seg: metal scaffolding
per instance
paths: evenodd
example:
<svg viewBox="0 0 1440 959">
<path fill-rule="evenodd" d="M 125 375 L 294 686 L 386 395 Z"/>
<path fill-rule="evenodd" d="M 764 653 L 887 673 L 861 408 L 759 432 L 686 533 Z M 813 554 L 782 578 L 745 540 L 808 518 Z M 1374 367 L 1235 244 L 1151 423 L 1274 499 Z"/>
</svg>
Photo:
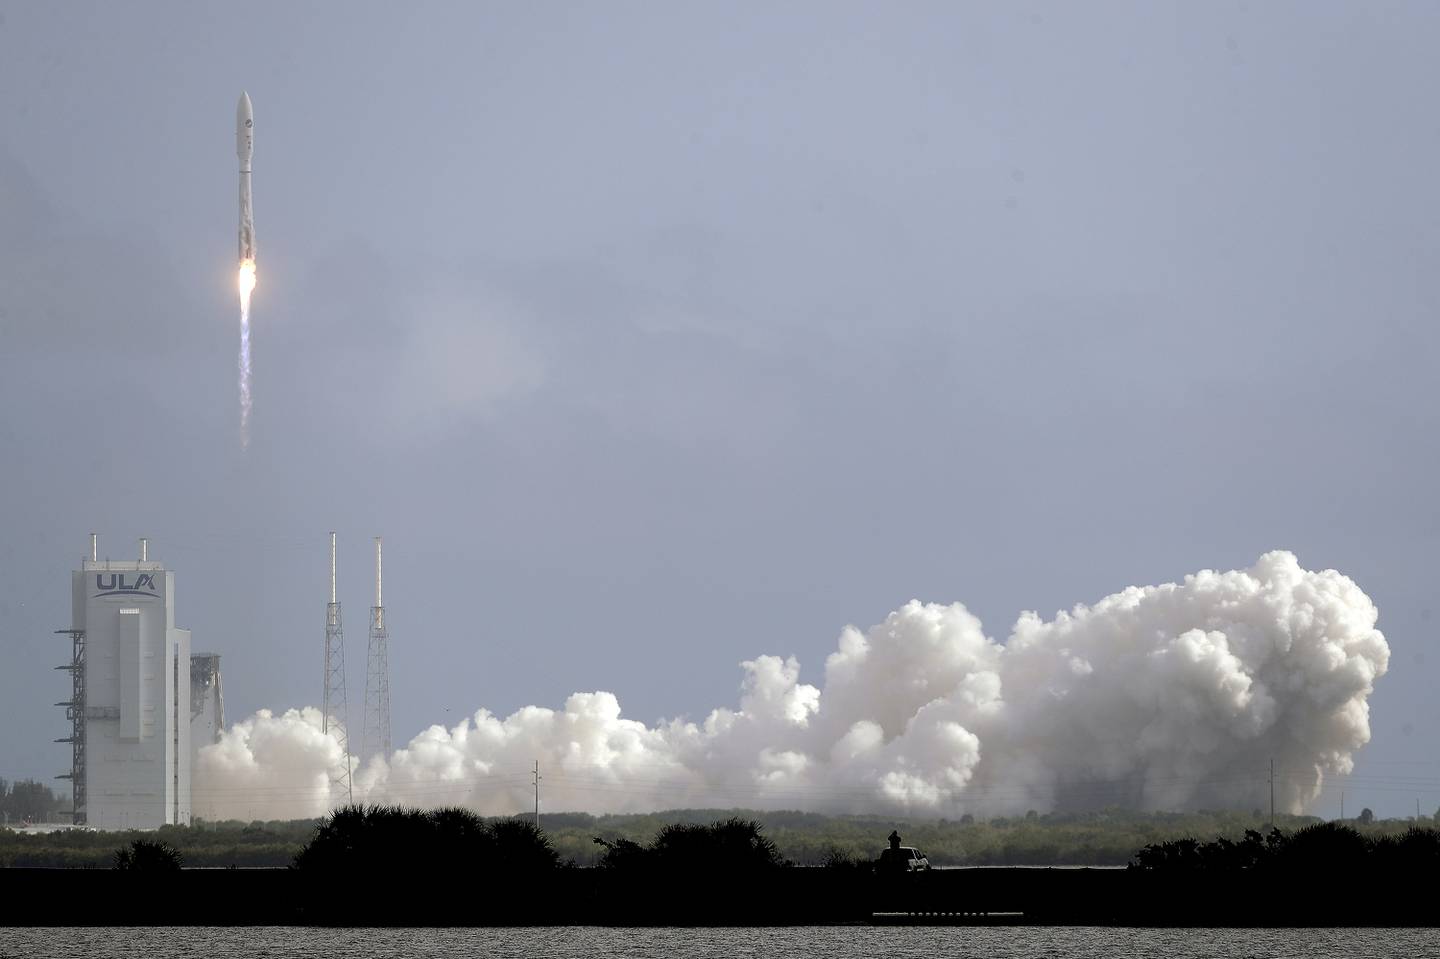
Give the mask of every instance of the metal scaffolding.
<svg viewBox="0 0 1440 959">
<path fill-rule="evenodd" d="M 392 751 L 388 665 L 388 632 L 386 627 L 382 588 L 382 538 L 375 537 L 376 561 L 375 605 L 371 608 L 370 619 L 361 757 L 362 761 L 376 751 L 387 757 Z"/>
<path fill-rule="evenodd" d="M 70 636 L 72 641 L 72 662 L 54 668 L 71 671 L 72 681 L 72 700 L 55 704 L 66 708 L 66 717 L 72 724 L 71 737 L 54 740 L 58 743 L 72 744 L 72 772 L 55 777 L 71 780 L 72 796 L 72 822 L 76 825 L 85 825 L 87 821 L 86 808 L 86 686 L 85 631 L 81 629 L 62 629 L 54 632 Z"/>
<path fill-rule="evenodd" d="M 333 792 L 343 795 L 344 802 L 349 803 L 353 801 L 350 764 L 350 753 L 348 748 L 346 692 L 343 635 L 340 605 L 337 600 L 336 583 L 336 534 L 332 531 L 330 535 L 330 599 L 327 609 L 325 636 L 325 669 L 322 714 L 322 731 L 335 737 L 342 749 L 344 764 L 342 771 L 332 779 Z"/>
</svg>

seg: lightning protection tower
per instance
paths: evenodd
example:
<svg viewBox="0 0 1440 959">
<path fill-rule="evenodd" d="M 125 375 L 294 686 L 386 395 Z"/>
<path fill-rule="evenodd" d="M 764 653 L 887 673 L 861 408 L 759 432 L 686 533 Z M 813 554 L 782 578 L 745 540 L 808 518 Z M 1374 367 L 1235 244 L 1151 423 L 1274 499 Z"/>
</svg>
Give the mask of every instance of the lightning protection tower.
<svg viewBox="0 0 1440 959">
<path fill-rule="evenodd" d="M 371 608 L 365 698 L 365 719 L 363 729 L 361 759 L 377 751 L 388 757 L 392 750 L 388 666 L 388 633 L 386 628 L 382 589 L 382 538 L 375 537 L 375 605 Z"/>
<path fill-rule="evenodd" d="M 353 801 L 348 744 L 346 729 L 347 717 L 343 635 L 340 605 L 337 600 L 336 581 L 336 534 L 332 531 L 330 535 L 330 593 L 326 619 L 325 640 L 325 675 L 322 714 L 322 731 L 335 737 L 341 747 L 344 757 L 343 771 L 332 779 L 333 794 L 342 795 L 346 804 Z"/>
</svg>

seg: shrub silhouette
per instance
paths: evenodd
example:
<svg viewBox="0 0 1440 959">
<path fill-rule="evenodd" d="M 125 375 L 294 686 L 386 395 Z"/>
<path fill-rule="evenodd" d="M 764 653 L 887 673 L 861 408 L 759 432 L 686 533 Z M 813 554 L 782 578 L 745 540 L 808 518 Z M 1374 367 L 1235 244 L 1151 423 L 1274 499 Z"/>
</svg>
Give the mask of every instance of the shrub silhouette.
<svg viewBox="0 0 1440 959">
<path fill-rule="evenodd" d="M 663 827 L 650 844 L 644 846 L 628 840 L 607 841 L 597 838 L 596 842 L 605 847 L 598 865 L 606 869 L 629 871 L 656 871 L 667 873 L 702 871 L 710 875 L 756 874 L 775 870 L 786 864 L 773 841 L 762 835 L 763 826 L 755 821 L 734 817 L 709 824 L 672 824 Z"/>
<path fill-rule="evenodd" d="M 114 869 L 121 870 L 154 873 L 180 872 L 183 861 L 179 853 L 163 841 L 140 839 L 134 841 L 127 847 L 123 847 L 115 852 Z"/>
<path fill-rule="evenodd" d="M 388 872 L 398 875 L 413 874 L 420 869 L 444 873 L 479 871 L 492 875 L 509 875 L 556 869 L 560 861 L 548 839 L 531 822 L 519 820 L 487 821 L 469 810 L 450 808 L 428 811 L 389 806 L 353 806 L 339 808 L 318 825 L 315 834 L 294 858 L 294 869 L 311 872 Z"/>
<path fill-rule="evenodd" d="M 1286 836 L 1275 847 L 1263 864 L 1267 868 L 1285 872 L 1322 872 L 1328 870 L 1351 871 L 1365 867 L 1372 855 L 1371 843 L 1352 828 L 1329 822 L 1304 827 Z"/>
<path fill-rule="evenodd" d="M 618 871 L 638 871 L 647 868 L 650 863 L 649 850 L 644 846 L 631 840 L 621 838 L 613 841 L 608 841 L 601 837 L 595 837 L 593 842 L 603 847 L 604 851 L 597 863 L 597 867 Z"/>
<path fill-rule="evenodd" d="M 740 872 L 768 870 L 784 863 L 774 843 L 762 835 L 762 826 L 757 821 L 732 818 L 706 826 L 693 824 L 672 824 L 661 829 L 652 844 L 652 852 L 662 866 L 677 868 L 699 865 L 711 871 Z"/>
<path fill-rule="evenodd" d="M 828 871 L 839 873 L 868 873 L 873 871 L 874 865 L 870 860 L 862 858 L 848 851 L 832 846 L 827 850 L 820 863 L 821 867 Z"/>
<path fill-rule="evenodd" d="M 530 874 L 554 870 L 560 866 L 559 857 L 544 833 L 529 819 L 502 819 L 490 823 L 488 833 L 481 843 L 491 861 L 502 866 L 510 874 Z"/>
<path fill-rule="evenodd" d="M 1381 836 L 1370 839 L 1371 854 L 1377 867 L 1392 872 L 1411 870 L 1423 871 L 1431 875 L 1440 869 L 1440 829 L 1412 827 L 1400 836 Z"/>
<path fill-rule="evenodd" d="M 1342 875 L 1369 870 L 1397 875 L 1413 871 L 1432 875 L 1440 865 L 1440 830 L 1413 827 L 1401 836 L 1366 837 L 1350 827 L 1336 823 L 1319 823 L 1288 833 L 1275 829 L 1263 838 L 1256 831 L 1247 831 L 1240 843 L 1221 838 L 1208 843 L 1189 838 L 1147 845 L 1136 853 L 1129 868 L 1170 873 L 1210 871 L 1223 872 L 1253 870 L 1293 876 L 1332 873 Z"/>
</svg>

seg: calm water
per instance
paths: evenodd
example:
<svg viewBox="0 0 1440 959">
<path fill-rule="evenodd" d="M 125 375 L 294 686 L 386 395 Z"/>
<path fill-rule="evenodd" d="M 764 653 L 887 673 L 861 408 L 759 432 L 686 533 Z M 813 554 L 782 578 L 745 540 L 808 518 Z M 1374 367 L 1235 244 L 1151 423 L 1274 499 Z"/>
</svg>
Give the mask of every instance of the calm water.
<svg viewBox="0 0 1440 959">
<path fill-rule="evenodd" d="M 60 957 L 168 959 L 172 957 L 347 957 L 559 957 L 581 959 L 699 957 L 925 957 L 931 959 L 1003 959 L 1007 957 L 1164 957 L 1170 959 L 1197 957 L 1406 957 L 1440 955 L 1440 930 L 1378 929 L 1209 929 L 1169 930 L 1068 928 L 847 927 L 696 929 L 625 929 L 582 927 L 510 929 L 438 929 L 188 928 L 0 929 L 0 957 Z"/>
</svg>

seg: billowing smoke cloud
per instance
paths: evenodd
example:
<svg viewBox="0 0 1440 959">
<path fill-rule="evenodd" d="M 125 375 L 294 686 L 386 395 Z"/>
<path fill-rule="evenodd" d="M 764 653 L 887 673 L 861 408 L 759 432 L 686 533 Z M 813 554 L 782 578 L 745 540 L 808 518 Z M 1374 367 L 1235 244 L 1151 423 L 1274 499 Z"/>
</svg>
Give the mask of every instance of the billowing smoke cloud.
<svg viewBox="0 0 1440 959">
<path fill-rule="evenodd" d="M 354 770 L 355 799 L 421 805 L 462 804 L 492 814 L 521 811 L 532 803 L 531 762 L 540 761 L 545 807 L 553 810 L 634 811 L 682 807 L 796 808 L 823 811 L 895 810 L 943 816 L 1120 805 L 1148 809 L 1262 805 L 1271 757 L 1278 765 L 1276 804 L 1297 812 L 1317 796 L 1326 775 L 1350 773 L 1353 752 L 1369 740 L 1367 699 L 1390 656 L 1372 602 L 1351 580 L 1334 571 L 1306 572 L 1290 552 L 1271 552 L 1246 571 L 1196 573 L 1178 584 L 1131 588 L 1047 621 L 1030 612 L 1020 617 L 1004 645 L 991 640 L 966 608 L 910 602 L 867 631 L 847 627 L 825 665 L 823 689 L 802 683 L 798 662 L 765 655 L 745 663 L 739 708 L 714 710 L 702 723 L 676 721 L 650 726 L 624 718 L 614 694 L 577 692 L 559 710 L 528 706 L 503 719 L 482 710 L 453 728 L 431 726 L 389 757 L 372 757 Z M 318 710 L 254 715 L 202 752 L 196 772 L 196 814 L 214 817 L 296 817 L 322 814 L 334 798 L 327 783 L 344 763 L 333 740 L 320 732 Z"/>
</svg>

